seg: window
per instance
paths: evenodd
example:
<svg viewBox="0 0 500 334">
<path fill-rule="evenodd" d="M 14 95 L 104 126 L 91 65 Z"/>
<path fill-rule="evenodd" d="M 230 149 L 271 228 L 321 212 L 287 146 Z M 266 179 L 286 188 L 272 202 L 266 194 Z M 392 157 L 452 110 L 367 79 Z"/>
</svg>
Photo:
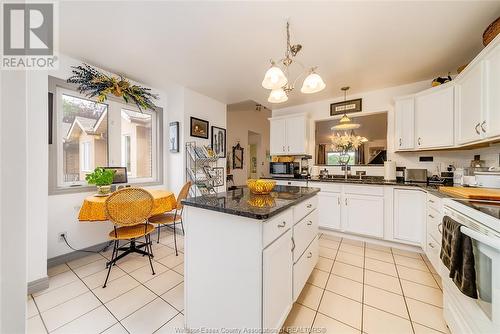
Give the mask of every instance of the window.
<svg viewBox="0 0 500 334">
<path fill-rule="evenodd" d="M 339 161 L 340 152 L 327 152 L 327 165 L 342 165 Z M 350 157 L 349 160 L 348 165 L 354 165 L 355 163 L 355 152 L 350 152 L 348 153 Z"/>
<path fill-rule="evenodd" d="M 51 189 L 63 189 L 86 185 L 85 176 L 97 167 L 106 166 L 127 168 L 129 183 L 161 183 L 162 164 L 161 159 L 161 111 L 140 111 L 132 105 L 120 102 L 112 98 L 104 102 L 100 103 L 81 95 L 77 92 L 60 86 L 69 86 L 62 84 L 59 86 L 52 85 L 52 100 L 54 107 L 54 119 L 52 123 L 55 130 L 55 139 L 50 149 L 51 161 L 54 171 L 51 175 Z"/>
</svg>

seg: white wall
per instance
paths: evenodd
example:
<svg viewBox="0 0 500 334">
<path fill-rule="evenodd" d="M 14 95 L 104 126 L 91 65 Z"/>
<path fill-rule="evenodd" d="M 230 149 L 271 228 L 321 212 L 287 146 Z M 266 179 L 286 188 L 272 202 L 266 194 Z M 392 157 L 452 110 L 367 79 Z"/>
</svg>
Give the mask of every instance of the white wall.
<svg viewBox="0 0 500 334">
<path fill-rule="evenodd" d="M 232 147 L 236 145 L 239 140 L 240 146 L 244 148 L 243 169 L 231 169 L 235 185 L 245 185 L 248 177 L 248 171 L 250 163 L 250 159 L 248 137 L 248 132 L 250 131 L 261 135 L 261 144 L 257 153 L 258 164 L 257 171 L 259 178 L 263 173 L 264 177 L 269 175 L 269 163 L 266 156 L 266 151 L 269 151 L 270 137 L 270 125 L 268 120 L 271 116 L 271 112 L 263 107 L 261 111 L 256 111 L 255 109 L 231 111 L 227 112 L 227 144 L 228 154 L 232 154 Z"/>
<path fill-rule="evenodd" d="M 394 144 L 394 133 L 395 129 L 394 122 L 394 98 L 400 96 L 416 93 L 430 87 L 431 80 L 414 83 L 356 94 L 348 96 L 348 99 L 363 98 L 363 111 L 360 113 L 366 113 L 386 111 L 388 114 L 388 132 L 387 136 L 388 146 L 387 155 L 389 160 L 395 160 L 398 166 L 405 166 L 409 168 L 427 168 L 429 172 L 434 174 L 439 170 L 445 170 L 446 165 L 453 164 L 458 167 L 468 166 L 474 154 L 481 154 L 481 159 L 484 159 L 488 165 L 498 165 L 498 159 L 499 147 L 495 146 L 483 149 L 447 151 L 409 152 L 401 153 L 395 153 Z M 339 97 L 291 107 L 276 109 L 272 112 L 273 117 L 288 115 L 295 113 L 307 113 L 311 119 L 310 128 L 309 153 L 315 158 L 314 136 L 315 132 L 315 121 L 328 119 L 332 118 L 329 114 L 331 103 L 343 101 L 343 97 Z M 369 166 L 352 167 L 353 174 L 356 170 L 362 170 L 366 171 L 368 175 L 383 175 L 383 167 Z M 420 156 L 434 156 L 434 162 L 418 162 Z M 341 173 L 340 167 L 326 167 L 332 173 Z"/>
<path fill-rule="evenodd" d="M 28 89 L 30 112 L 28 119 L 28 141 L 32 155 L 29 159 L 28 170 L 29 185 L 27 202 L 34 208 L 28 214 L 28 238 L 30 245 L 28 256 L 28 276 L 30 281 L 45 277 L 47 259 L 72 252 L 57 236 L 62 232 L 66 232 L 69 242 L 76 248 L 84 248 L 107 241 L 107 235 L 112 225 L 108 222 L 93 223 L 89 222 L 79 222 L 77 218 L 80 207 L 85 197 L 89 196 L 93 192 L 55 195 L 48 196 L 47 102 L 48 82 L 48 75 L 66 80 L 71 74 L 70 66 L 79 65 L 80 61 L 61 55 L 59 70 L 49 72 L 33 71 L 30 75 Z M 184 171 L 184 144 L 189 135 L 189 115 L 209 120 L 212 125 L 226 127 L 226 105 L 178 85 L 170 84 L 163 90 L 152 88 L 153 92 L 160 94 L 158 100 L 154 102 L 164 110 L 163 127 L 163 151 L 164 157 L 163 184 L 149 188 L 159 188 L 168 189 L 177 193 L 185 182 Z M 168 148 L 168 124 L 173 121 L 180 121 L 180 136 L 179 141 L 180 153 L 169 153 Z"/>
</svg>

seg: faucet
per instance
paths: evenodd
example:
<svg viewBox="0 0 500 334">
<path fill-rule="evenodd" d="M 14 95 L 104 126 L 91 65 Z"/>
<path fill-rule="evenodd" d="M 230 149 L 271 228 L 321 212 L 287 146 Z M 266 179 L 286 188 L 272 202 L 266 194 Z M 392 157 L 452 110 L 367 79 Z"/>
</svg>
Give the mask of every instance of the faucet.
<svg viewBox="0 0 500 334">
<path fill-rule="evenodd" d="M 359 176 L 359 179 L 362 180 L 362 176 L 366 175 L 366 171 L 356 171 L 356 175 Z"/>
</svg>

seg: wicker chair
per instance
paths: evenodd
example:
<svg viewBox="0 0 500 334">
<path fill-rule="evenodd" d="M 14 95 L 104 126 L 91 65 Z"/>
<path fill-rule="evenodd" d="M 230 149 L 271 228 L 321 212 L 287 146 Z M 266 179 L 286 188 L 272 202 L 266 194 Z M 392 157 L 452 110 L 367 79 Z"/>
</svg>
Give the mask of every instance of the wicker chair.
<svg viewBox="0 0 500 334">
<path fill-rule="evenodd" d="M 105 288 L 109 277 L 112 266 L 120 259 L 133 252 L 148 256 L 153 276 L 155 274 L 151 259 L 153 256 L 150 234 L 154 231 L 154 226 L 148 223 L 148 218 L 152 212 L 154 201 L 152 196 L 148 191 L 138 188 L 125 188 L 112 193 L 106 200 L 105 204 L 108 218 L 114 225 L 114 229 L 109 234 L 109 239 L 114 240 L 112 256 L 111 260 L 106 264 L 108 271 L 103 287 Z M 129 247 L 119 247 L 119 240 L 129 240 Z M 145 242 L 137 246 L 137 239 L 145 237 Z M 118 255 L 120 250 L 124 252 Z M 140 249 L 145 248 L 145 250 Z"/>
<path fill-rule="evenodd" d="M 177 202 L 175 210 L 165 213 L 158 215 L 153 216 L 149 218 L 149 222 L 153 224 L 157 225 L 157 234 L 158 236 L 157 243 L 159 243 L 160 235 L 160 230 L 162 226 L 169 226 L 173 225 L 174 237 L 174 241 L 176 256 L 178 255 L 176 236 L 176 224 L 180 224 L 184 236 L 184 230 L 182 217 L 183 207 L 182 200 L 186 199 L 188 195 L 191 186 L 191 182 L 187 182 L 182 188 L 177 198 Z"/>
</svg>

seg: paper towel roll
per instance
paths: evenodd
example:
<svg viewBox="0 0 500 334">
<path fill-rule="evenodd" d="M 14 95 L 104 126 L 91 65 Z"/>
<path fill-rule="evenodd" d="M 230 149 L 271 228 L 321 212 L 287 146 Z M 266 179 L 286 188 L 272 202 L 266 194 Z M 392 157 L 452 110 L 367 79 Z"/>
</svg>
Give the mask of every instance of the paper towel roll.
<svg viewBox="0 0 500 334">
<path fill-rule="evenodd" d="M 394 161 L 385 161 L 384 164 L 384 179 L 389 181 L 396 180 L 396 162 Z"/>
</svg>

